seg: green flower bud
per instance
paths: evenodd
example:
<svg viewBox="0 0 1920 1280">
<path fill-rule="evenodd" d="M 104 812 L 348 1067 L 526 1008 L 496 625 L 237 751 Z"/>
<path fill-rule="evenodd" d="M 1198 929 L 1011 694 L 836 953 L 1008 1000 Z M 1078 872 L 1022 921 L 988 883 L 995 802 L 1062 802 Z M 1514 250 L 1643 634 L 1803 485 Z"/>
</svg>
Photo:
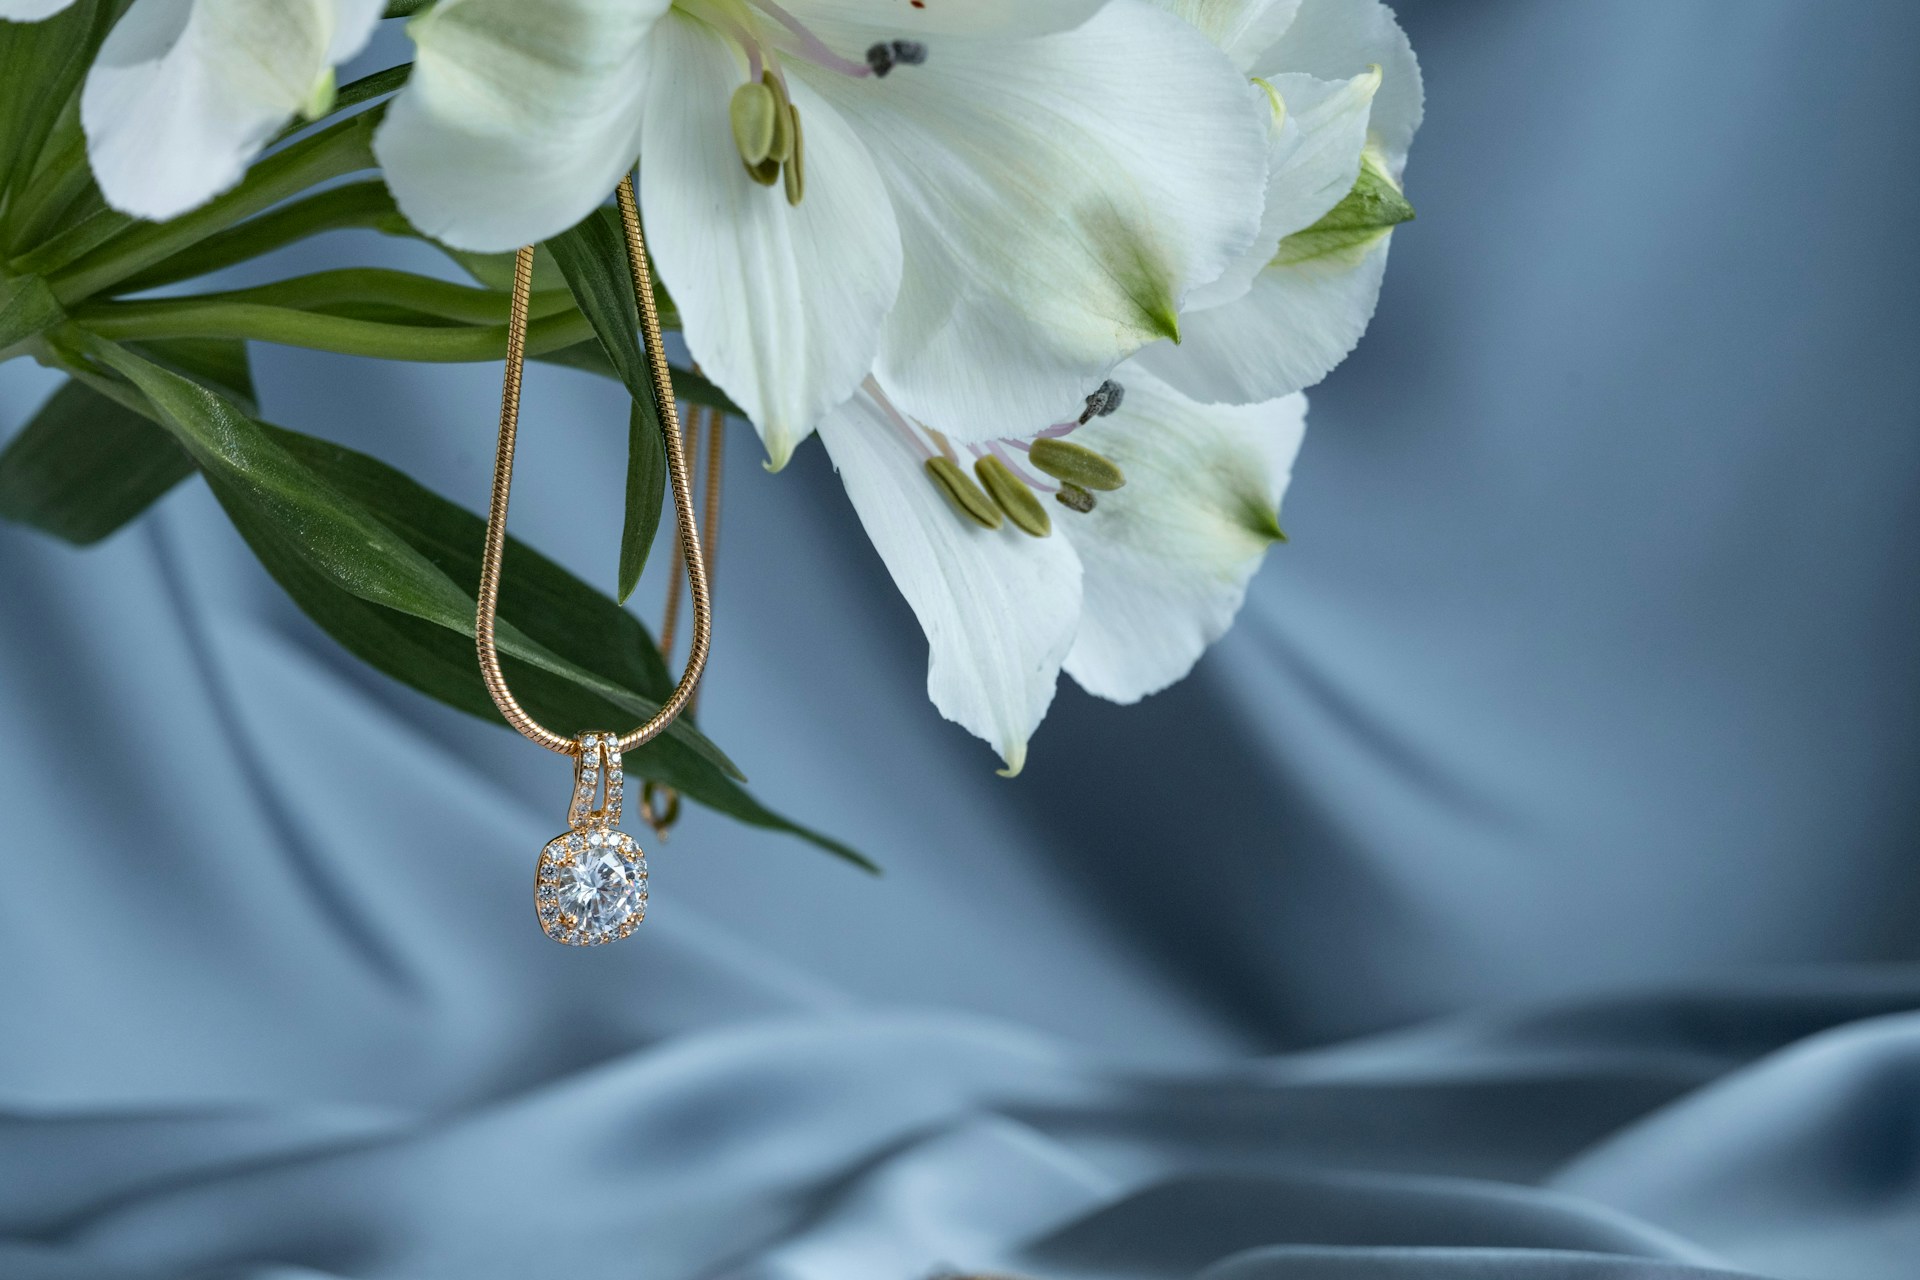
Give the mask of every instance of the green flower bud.
<svg viewBox="0 0 1920 1280">
<path fill-rule="evenodd" d="M 926 461 L 925 468 L 931 478 L 961 515 L 985 528 L 998 529 L 1002 523 L 1001 513 L 992 501 L 956 463 L 943 456 L 937 456 Z"/>
<path fill-rule="evenodd" d="M 1068 440 L 1047 438 L 1034 441 L 1030 447 L 1029 458 L 1035 467 L 1050 476 L 1085 490 L 1110 491 L 1123 487 L 1126 482 L 1124 474 L 1118 466 L 1105 456 L 1091 449 Z"/>
<path fill-rule="evenodd" d="M 1013 474 L 1004 461 L 995 456 L 990 455 L 975 462 L 975 474 L 991 499 L 1019 529 L 1035 537 L 1045 537 L 1051 534 L 1051 518 L 1033 492 Z"/>
<path fill-rule="evenodd" d="M 763 83 L 744 83 L 734 92 L 729 105 L 730 122 L 737 149 L 750 172 L 772 156 L 782 112 L 780 102 L 775 92 Z"/>
</svg>

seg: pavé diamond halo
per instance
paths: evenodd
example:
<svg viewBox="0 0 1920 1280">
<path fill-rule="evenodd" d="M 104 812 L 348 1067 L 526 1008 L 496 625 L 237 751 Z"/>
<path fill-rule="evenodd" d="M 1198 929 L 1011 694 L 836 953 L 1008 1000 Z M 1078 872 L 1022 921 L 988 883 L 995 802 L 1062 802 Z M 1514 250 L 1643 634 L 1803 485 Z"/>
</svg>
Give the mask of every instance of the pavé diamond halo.
<svg viewBox="0 0 1920 1280">
<path fill-rule="evenodd" d="M 630 835 L 617 829 L 621 814 L 624 780 L 617 734 L 581 734 L 575 763 L 576 781 L 569 814 L 570 830 L 547 842 L 537 866 L 535 903 L 542 930 L 555 941 L 570 945 L 596 945 L 629 936 L 646 916 L 648 868 L 644 853 Z M 604 796 L 599 808 L 593 807 L 597 795 Z"/>
</svg>

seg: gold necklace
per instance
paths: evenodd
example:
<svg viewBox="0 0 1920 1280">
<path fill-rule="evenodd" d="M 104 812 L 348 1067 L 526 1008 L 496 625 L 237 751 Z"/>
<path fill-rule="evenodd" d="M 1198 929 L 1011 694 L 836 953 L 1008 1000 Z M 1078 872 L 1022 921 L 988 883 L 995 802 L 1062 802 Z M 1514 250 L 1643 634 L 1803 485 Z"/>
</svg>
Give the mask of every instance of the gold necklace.
<svg viewBox="0 0 1920 1280">
<path fill-rule="evenodd" d="M 483 679 L 495 704 L 510 725 L 539 746 L 573 757 L 575 777 L 566 831 L 546 844 L 536 866 L 535 906 L 543 930 L 558 943 L 589 946 L 628 936 L 646 916 L 647 866 L 644 852 L 619 826 L 624 790 L 622 756 L 661 734 L 693 699 L 711 644 L 711 606 L 707 569 L 694 516 L 686 454 L 661 333 L 631 175 L 622 179 L 616 193 L 653 393 L 663 434 L 680 548 L 693 606 L 692 638 L 686 666 L 673 692 L 649 720 L 627 733 L 589 732 L 570 738 L 544 727 L 521 706 L 505 681 L 495 643 L 496 614 L 518 422 L 534 250 L 526 246 L 516 253 L 499 433 L 476 611 L 476 643 Z"/>
</svg>

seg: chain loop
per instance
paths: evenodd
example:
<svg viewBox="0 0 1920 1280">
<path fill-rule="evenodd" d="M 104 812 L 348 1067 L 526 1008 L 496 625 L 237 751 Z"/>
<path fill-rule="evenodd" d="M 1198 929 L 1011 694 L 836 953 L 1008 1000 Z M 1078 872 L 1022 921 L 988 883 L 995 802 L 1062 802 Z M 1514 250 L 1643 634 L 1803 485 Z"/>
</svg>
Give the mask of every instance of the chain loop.
<svg viewBox="0 0 1920 1280">
<path fill-rule="evenodd" d="M 608 745 L 620 752 L 631 751 L 663 733 L 692 700 L 707 659 L 711 638 L 711 603 L 706 565 L 693 508 L 689 470 L 652 287 L 651 272 L 630 174 L 622 179 L 616 194 L 639 318 L 639 329 L 665 446 L 681 556 L 686 568 L 693 607 L 693 631 L 686 667 L 670 696 L 647 721 Z M 578 756 L 582 750 L 579 740 L 552 731 L 533 718 L 512 694 L 501 668 L 496 645 L 496 617 L 523 376 L 534 251 L 530 245 L 517 251 L 511 300 L 498 443 L 476 609 L 476 645 L 484 683 L 506 722 L 535 743 L 557 753 Z"/>
</svg>

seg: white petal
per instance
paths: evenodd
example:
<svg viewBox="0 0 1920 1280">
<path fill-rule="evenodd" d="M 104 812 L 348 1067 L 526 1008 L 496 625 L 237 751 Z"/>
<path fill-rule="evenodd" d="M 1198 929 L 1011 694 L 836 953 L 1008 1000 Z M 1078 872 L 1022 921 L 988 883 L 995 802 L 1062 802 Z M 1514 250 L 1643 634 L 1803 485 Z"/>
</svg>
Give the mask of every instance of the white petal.
<svg viewBox="0 0 1920 1280">
<path fill-rule="evenodd" d="M 1056 33 L 1078 27 L 1100 9 L 1105 0 L 936 0 L 916 8 L 903 3 L 877 5 L 871 0 L 785 0 L 783 8 L 818 34 L 830 40 L 843 35 L 873 40 L 878 38 L 979 37 L 1000 39 Z M 844 51 L 857 59 L 864 45 Z"/>
<path fill-rule="evenodd" d="M 1263 270 L 1246 294 L 1233 302 L 1185 316 L 1186 341 L 1179 349 L 1163 343 L 1142 353 L 1136 361 L 1199 401 L 1245 404 L 1274 398 L 1316 384 L 1351 353 L 1365 332 L 1378 303 L 1391 238 L 1390 233 L 1359 254 L 1330 256 Z"/>
<path fill-rule="evenodd" d="M 1081 625 L 1064 669 L 1089 692 L 1117 702 L 1133 702 L 1184 677 L 1205 649 L 1227 631 L 1267 550 L 1278 537 L 1278 512 L 1304 432 L 1306 399 L 1298 394 L 1264 404 L 1226 407 L 1197 405 L 1131 364 L 1117 372 L 1127 394 L 1120 412 L 1084 427 L 1072 437 L 1118 462 L 1128 479 L 1124 489 L 1099 495 L 1093 512 L 1059 518 L 1055 526 L 1070 537 L 1084 565 L 1084 606 Z"/>
<path fill-rule="evenodd" d="M 647 37 L 670 0 L 443 0 L 407 26 L 416 46 L 414 70 L 375 137 L 375 151 L 401 210 L 418 229 L 459 249 L 503 252 L 556 235 L 574 225 L 603 202 L 638 155 L 648 62 Z"/>
<path fill-rule="evenodd" d="M 0 20 L 16 22 L 31 22 L 41 20 L 70 7 L 76 0 L 0 0 Z"/>
<path fill-rule="evenodd" d="M 1383 69 L 1383 83 L 1374 101 L 1371 129 L 1388 159 L 1390 170 L 1398 179 L 1424 112 L 1424 94 L 1418 61 L 1391 10 L 1379 0 L 1303 0 L 1297 17 L 1284 36 L 1256 62 L 1256 74 L 1271 75 L 1302 71 L 1320 78 L 1346 80 L 1375 64 Z"/>
<path fill-rule="evenodd" d="M 92 168 L 107 203 L 124 212 L 155 220 L 173 217 L 197 206 L 237 183 L 265 143 L 307 103 L 336 62 L 363 48 L 381 14 L 380 0 L 137 0 L 108 35 L 88 75 L 82 97 L 82 116 Z"/>
<path fill-rule="evenodd" d="M 1302 74 L 1280 75 L 1269 82 L 1281 101 L 1282 123 L 1271 131 L 1268 186 L 1260 233 L 1251 247 L 1216 280 L 1195 290 L 1186 303 L 1188 312 L 1219 305 L 1243 295 L 1259 272 L 1273 259 L 1283 238 L 1314 224 L 1346 196 L 1357 179 L 1367 135 L 1370 103 L 1380 83 L 1380 76 L 1370 70 L 1345 82 L 1324 81 Z M 1266 90 L 1254 87 L 1252 91 L 1266 99 Z"/>
<path fill-rule="evenodd" d="M 1300 6 L 1301 0 L 1156 0 L 1165 8 L 1193 24 L 1224 50 L 1242 71 L 1249 71 L 1256 61 L 1288 28 Z"/>
<path fill-rule="evenodd" d="M 923 471 L 923 458 L 889 420 L 887 410 L 864 392 L 821 422 L 820 433 L 867 533 L 926 634 L 930 651 L 928 692 L 938 711 L 998 749 L 1010 774 L 1024 764 L 1027 742 L 1051 703 L 1060 666 L 1071 645 L 1081 606 L 1081 569 L 1073 550 L 1061 536 L 1033 539 L 1008 525 L 990 532 L 959 515 Z"/>
<path fill-rule="evenodd" d="M 1191 288 L 1217 276 L 1254 238 L 1264 191 L 1266 118 L 1225 56 L 1189 26 L 1139 0 L 1117 0 L 1072 34 L 1003 43 L 958 41 L 933 49 L 927 63 L 876 81 L 810 74 L 810 81 L 842 110 L 874 153 L 899 215 L 907 266 L 899 301 L 886 327 L 876 377 L 902 408 L 957 439 L 974 440 L 1024 433 L 1069 414 L 1122 356 L 1176 328 L 1178 306 Z"/>
<path fill-rule="evenodd" d="M 868 153 L 833 110 L 796 78 L 789 86 L 803 125 L 806 195 L 798 206 L 789 206 L 782 187 L 761 187 L 748 176 L 736 149 L 727 115 L 730 96 L 746 74 L 733 49 L 703 24 L 673 13 L 654 30 L 655 89 L 646 105 L 641 194 L 649 241 L 664 282 L 679 306 L 689 351 L 756 424 L 776 470 L 827 411 L 851 397 L 873 362 L 884 317 L 898 290 L 902 269 L 900 236 L 887 195 Z"/>
</svg>

